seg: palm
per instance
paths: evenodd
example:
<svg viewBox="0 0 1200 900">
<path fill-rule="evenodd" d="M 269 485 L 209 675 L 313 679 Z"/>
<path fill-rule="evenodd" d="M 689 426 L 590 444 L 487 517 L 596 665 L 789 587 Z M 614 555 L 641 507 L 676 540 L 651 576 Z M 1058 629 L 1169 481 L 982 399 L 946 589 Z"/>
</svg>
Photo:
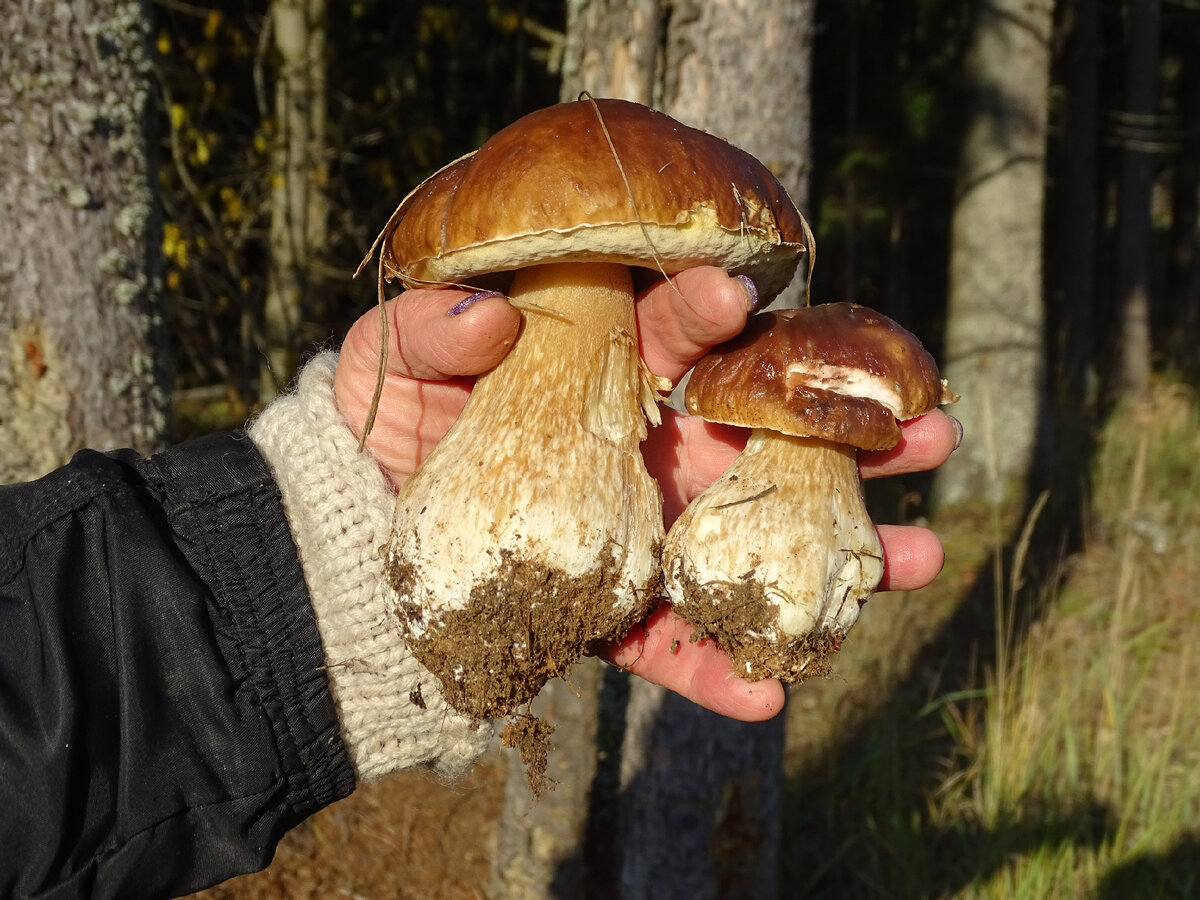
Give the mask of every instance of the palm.
<svg viewBox="0 0 1200 900">
<path fill-rule="evenodd" d="M 412 291 L 389 303 L 389 344 L 387 381 L 366 447 L 399 488 L 460 415 L 475 377 L 496 365 L 518 337 L 520 315 L 501 298 L 482 300 L 455 317 L 446 312 L 466 296 L 462 291 Z M 776 680 L 751 684 L 733 677 L 730 661 L 711 642 L 690 642 L 690 628 L 664 607 L 606 654 L 611 661 L 723 714 L 747 720 L 767 719 L 783 707 L 783 690 Z M 743 286 L 717 269 L 701 268 L 679 274 L 672 285 L 661 283 L 647 290 L 637 301 L 641 356 L 654 374 L 676 381 L 711 347 L 742 330 L 747 312 L 747 295 Z M 725 469 L 745 440 L 738 429 L 711 425 L 665 409 L 663 425 L 652 430 L 642 449 L 648 469 L 661 485 L 668 526 L 690 500 Z M 380 320 L 375 312 L 363 316 L 346 336 L 334 381 L 340 410 L 355 433 L 360 434 L 376 387 Z M 937 411 L 905 425 L 902 444 L 885 454 L 864 454 L 859 463 L 865 478 L 932 468 L 949 456 L 957 437 L 948 417 Z M 930 582 L 942 565 L 939 540 L 923 528 L 880 527 L 887 557 L 883 589 L 914 589 Z"/>
</svg>

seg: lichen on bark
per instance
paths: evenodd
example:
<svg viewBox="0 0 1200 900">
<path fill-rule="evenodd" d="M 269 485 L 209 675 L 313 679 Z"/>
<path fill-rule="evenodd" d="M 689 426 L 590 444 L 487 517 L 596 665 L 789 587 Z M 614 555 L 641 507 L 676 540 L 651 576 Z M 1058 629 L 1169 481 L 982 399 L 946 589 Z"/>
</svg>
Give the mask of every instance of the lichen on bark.
<svg viewBox="0 0 1200 900">
<path fill-rule="evenodd" d="M 132 446 L 146 452 L 160 447 L 167 433 L 167 376 L 160 288 L 160 218 L 155 186 L 150 98 L 149 7 L 143 0 L 83 0 L 53 4 L 12 0 L 0 15 L 6 38 L 0 46 L 0 241 L 9 250 L 0 265 L 0 326 L 8 335 L 33 335 L 0 348 L 0 385 L 18 387 L 26 403 L 10 405 L 0 417 L 0 436 L 28 447 L 26 452 L 8 453 L 1 475 L 7 480 L 34 477 L 84 447 Z M 30 354 L 41 361 L 30 369 Z"/>
</svg>

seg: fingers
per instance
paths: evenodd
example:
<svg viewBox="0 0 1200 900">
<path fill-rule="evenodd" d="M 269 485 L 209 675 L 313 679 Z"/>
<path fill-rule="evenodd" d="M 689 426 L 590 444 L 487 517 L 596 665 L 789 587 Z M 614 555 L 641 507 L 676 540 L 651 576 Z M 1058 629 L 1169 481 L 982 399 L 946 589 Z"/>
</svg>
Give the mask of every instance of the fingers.
<svg viewBox="0 0 1200 900">
<path fill-rule="evenodd" d="M 384 388 L 367 445 L 397 486 L 412 473 L 454 421 L 466 402 L 473 376 L 493 368 L 513 346 L 520 328 L 520 314 L 501 297 L 487 297 L 464 307 L 468 292 L 452 290 L 412 290 L 387 303 L 388 353 Z M 361 434 L 375 390 L 379 354 L 380 322 L 377 310 L 364 314 L 350 329 L 343 344 L 334 381 L 334 391 L 341 412 L 356 435 Z"/>
<path fill-rule="evenodd" d="M 779 681 L 772 679 L 756 682 L 748 682 L 733 675 L 731 660 L 710 641 L 691 642 L 692 628 L 664 604 L 641 625 L 636 626 L 626 639 L 611 646 L 604 655 L 609 661 L 630 672 L 673 691 L 719 714 L 743 721 L 763 721 L 776 715 L 784 705 L 784 690 Z"/>
<path fill-rule="evenodd" d="M 663 487 L 665 511 L 670 524 L 686 504 L 725 470 L 744 445 L 748 430 L 710 423 L 664 410 L 662 425 L 651 430 L 642 448 L 647 466 Z M 933 469 L 945 462 L 962 439 L 961 424 L 940 409 L 901 424 L 901 439 L 897 446 L 886 451 L 859 452 L 859 468 L 863 479 L 870 479 Z"/>
<path fill-rule="evenodd" d="M 684 271 L 668 280 L 659 282 L 644 292 L 638 300 L 638 327 L 642 356 L 651 372 L 674 381 L 682 377 L 700 357 L 716 344 L 731 338 L 741 331 L 757 297 L 745 283 L 714 267 L 702 267 Z"/>
<path fill-rule="evenodd" d="M 859 467 L 863 479 L 877 478 L 906 473 L 931 470 L 945 462 L 962 440 L 962 425 L 943 410 L 939 409 L 901 424 L 901 440 L 895 447 L 885 451 L 864 451 L 859 454 Z"/>
<path fill-rule="evenodd" d="M 610 646 L 602 655 L 612 663 L 640 677 L 671 690 L 712 711 L 742 721 L 760 721 L 771 718 L 782 709 L 785 697 L 781 683 L 776 679 L 748 682 L 734 675 L 731 661 L 711 640 L 692 641 L 693 628 L 664 604 L 641 625 L 635 627 L 624 640 Z M 883 525 L 878 528 L 885 552 L 885 570 L 879 591 L 917 590 L 931 583 L 943 567 L 944 553 L 939 539 L 929 530 L 916 527 Z"/>
<path fill-rule="evenodd" d="M 918 590 L 930 584 L 940 572 L 945 562 L 945 554 L 940 539 L 932 532 L 925 528 L 914 526 L 878 525 L 877 530 L 884 547 L 885 564 L 883 577 L 878 590 L 884 591 Z"/>
<path fill-rule="evenodd" d="M 414 379 L 441 380 L 454 376 L 479 374 L 495 366 L 511 348 L 520 326 L 520 315 L 501 295 L 487 296 L 457 312 L 469 294 L 458 290 L 411 290 L 386 304 L 389 331 L 388 374 Z M 380 320 L 377 311 L 372 310 L 360 318 L 347 334 L 342 350 L 343 360 L 351 366 L 375 373 L 379 350 Z"/>
</svg>

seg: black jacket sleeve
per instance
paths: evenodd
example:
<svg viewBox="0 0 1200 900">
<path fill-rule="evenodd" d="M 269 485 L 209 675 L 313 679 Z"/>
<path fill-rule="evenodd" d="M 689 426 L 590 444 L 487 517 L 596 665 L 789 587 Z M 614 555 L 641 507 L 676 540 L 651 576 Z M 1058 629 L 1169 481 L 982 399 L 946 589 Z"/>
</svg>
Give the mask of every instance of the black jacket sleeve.
<svg viewBox="0 0 1200 900">
<path fill-rule="evenodd" d="M 177 896 L 268 864 L 280 835 L 312 812 L 351 792 L 354 782 L 326 681 L 321 643 L 279 493 L 263 461 L 244 432 L 208 437 L 146 460 L 129 453 L 81 453 L 66 467 L 34 483 L 0 487 L 0 897 L 81 898 Z"/>
</svg>

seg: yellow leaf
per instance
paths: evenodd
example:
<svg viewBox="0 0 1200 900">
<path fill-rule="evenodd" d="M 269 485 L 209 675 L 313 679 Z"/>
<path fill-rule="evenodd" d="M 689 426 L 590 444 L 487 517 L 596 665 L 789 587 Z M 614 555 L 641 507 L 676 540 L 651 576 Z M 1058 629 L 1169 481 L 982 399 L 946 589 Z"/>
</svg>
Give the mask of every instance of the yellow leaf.
<svg viewBox="0 0 1200 900">
<path fill-rule="evenodd" d="M 162 247 L 162 251 L 165 257 L 173 258 L 176 246 L 180 240 L 181 233 L 178 225 L 172 222 L 168 222 L 163 225 Z"/>
<path fill-rule="evenodd" d="M 212 70 L 218 61 L 217 54 L 214 48 L 210 46 L 203 46 L 197 50 L 194 59 L 195 68 L 202 73 L 206 73 Z"/>
<path fill-rule="evenodd" d="M 498 23 L 501 30 L 506 33 L 510 34 L 514 33 L 520 28 L 521 22 L 521 17 L 516 11 L 505 11 L 500 14 Z"/>
<path fill-rule="evenodd" d="M 172 45 L 169 34 L 165 31 L 160 31 L 156 40 L 156 48 L 159 54 L 165 55 L 170 52 Z"/>
<path fill-rule="evenodd" d="M 173 128 L 177 130 L 183 125 L 187 118 L 186 108 L 182 104 L 176 103 L 170 107 L 170 119 Z"/>
<path fill-rule="evenodd" d="M 181 283 L 181 275 L 179 271 L 175 269 L 171 269 L 168 273 L 166 279 L 166 284 L 169 289 L 174 290 L 178 289 Z"/>
<path fill-rule="evenodd" d="M 219 30 L 222 22 L 222 13 L 216 10 L 212 10 L 208 13 L 204 28 L 204 35 L 210 40 L 214 38 Z"/>
<path fill-rule="evenodd" d="M 220 192 L 220 196 L 222 203 L 224 218 L 229 221 L 240 222 L 244 217 L 244 208 L 236 191 L 231 187 L 226 186 L 221 188 Z"/>
</svg>

